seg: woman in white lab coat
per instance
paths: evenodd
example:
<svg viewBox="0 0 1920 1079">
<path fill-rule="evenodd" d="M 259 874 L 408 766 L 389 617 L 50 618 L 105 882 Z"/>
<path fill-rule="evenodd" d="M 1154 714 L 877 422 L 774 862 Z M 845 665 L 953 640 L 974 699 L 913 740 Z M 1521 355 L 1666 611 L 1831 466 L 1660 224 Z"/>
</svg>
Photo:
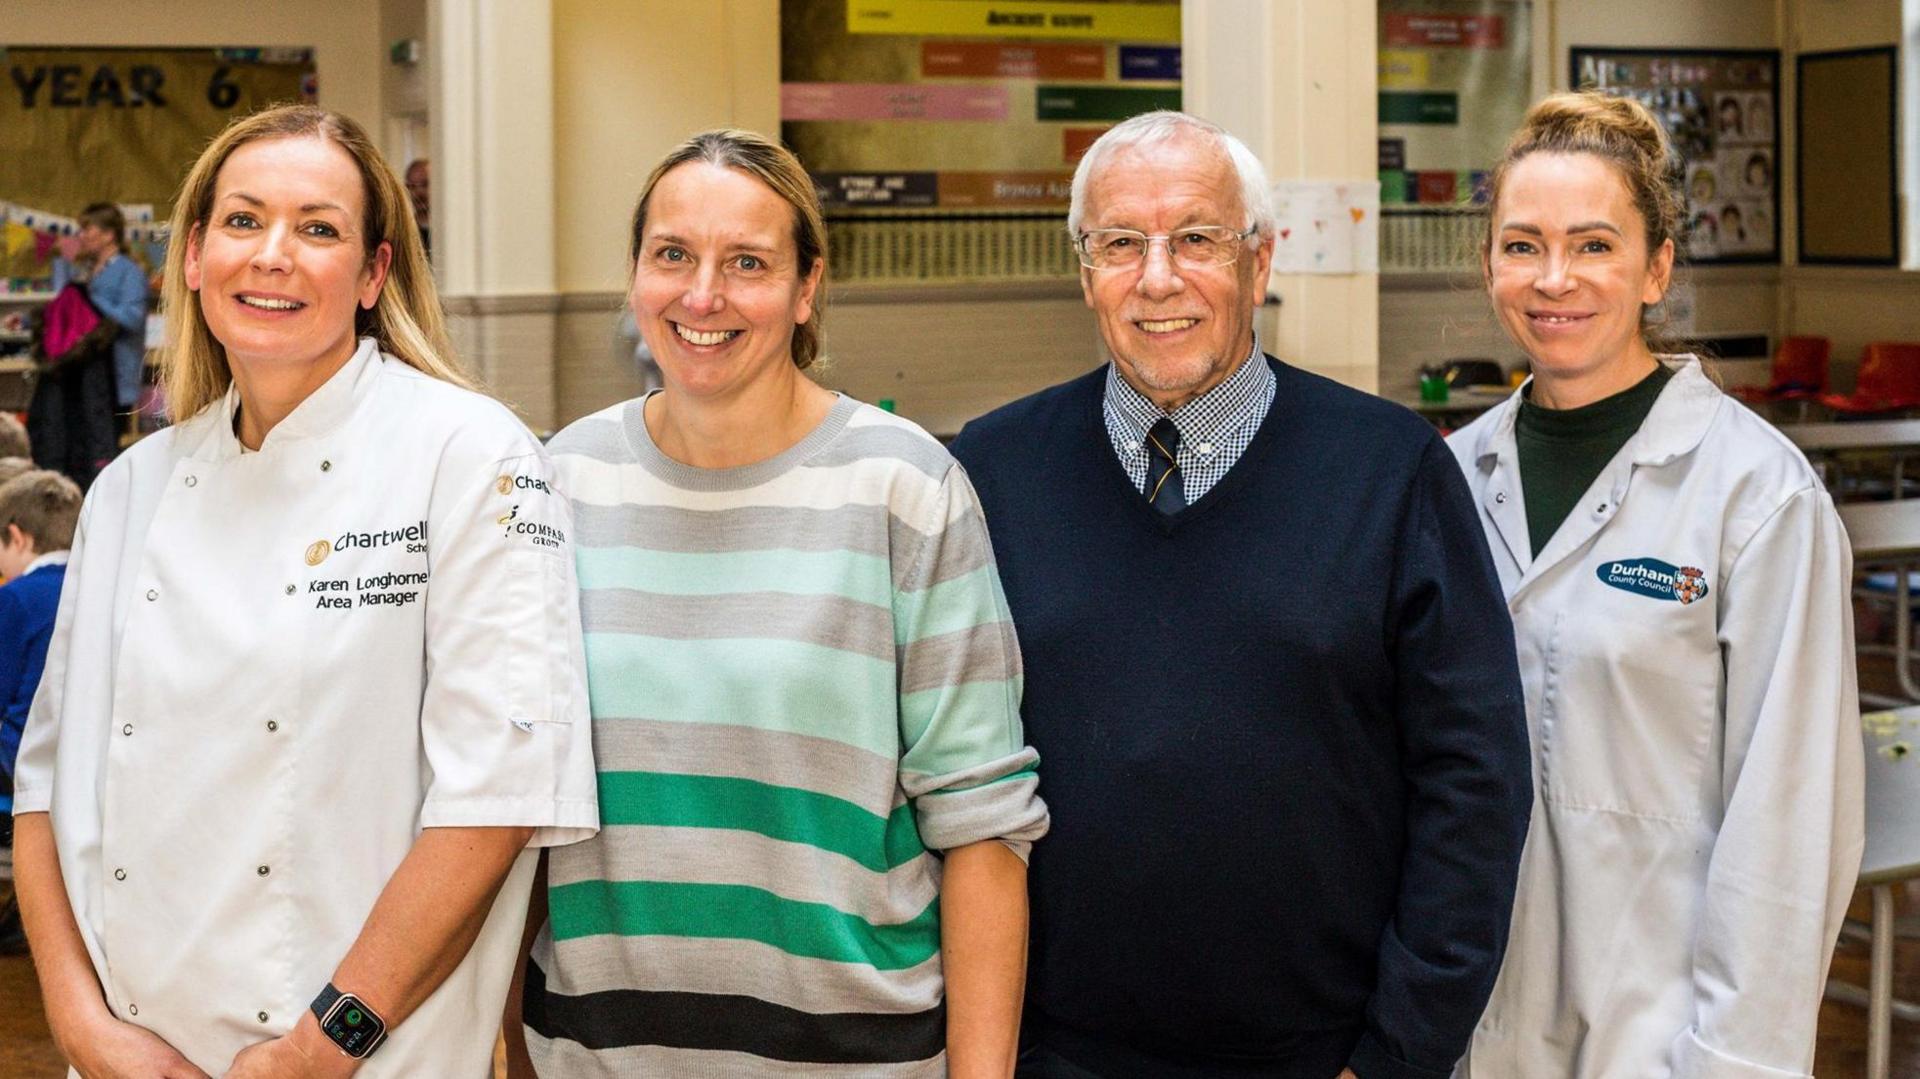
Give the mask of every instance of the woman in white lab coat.
<svg viewBox="0 0 1920 1079">
<path fill-rule="evenodd" d="M 1530 383 L 1450 441 L 1471 484 L 1514 618 L 1534 750 L 1535 803 L 1505 965 L 1461 1071 L 1472 1079 L 1807 1076 L 1812 1063 L 1816 1016 L 1832 947 L 1857 871 L 1862 847 L 1862 770 L 1850 609 L 1850 552 L 1831 499 L 1801 455 L 1768 424 L 1724 395 L 1691 356 L 1657 355 L 1646 320 L 1670 284 L 1682 204 L 1669 179 L 1669 145 L 1655 120 L 1636 102 L 1589 93 L 1558 95 L 1535 105 L 1489 180 L 1491 216 L 1483 266 L 1497 319 L 1533 364 Z"/>
<path fill-rule="evenodd" d="M 240 119 L 210 145 L 186 179 L 174 213 L 167 273 L 167 387 L 177 426 L 141 442 L 100 475 L 84 508 L 44 677 L 21 749 L 17 787 L 17 871 L 22 907 L 56 1041 L 81 1076 L 203 1076 L 486 1076 L 529 894 L 534 847 L 586 837 L 597 825 L 568 519 L 540 445 L 505 408 L 475 392 L 452 358 L 416 227 L 399 184 L 357 124 L 317 108 L 291 105 Z"/>
</svg>

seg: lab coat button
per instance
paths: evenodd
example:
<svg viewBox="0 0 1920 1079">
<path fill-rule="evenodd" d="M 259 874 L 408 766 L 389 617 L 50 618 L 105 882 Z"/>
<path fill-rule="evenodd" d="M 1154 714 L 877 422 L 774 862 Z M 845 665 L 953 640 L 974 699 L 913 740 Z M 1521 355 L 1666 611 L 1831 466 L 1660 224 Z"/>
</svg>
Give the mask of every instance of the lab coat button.
<svg viewBox="0 0 1920 1079">
<path fill-rule="evenodd" d="M 197 477 L 191 475 L 187 475 L 184 480 L 185 486 L 191 488 L 197 485 Z"/>
<path fill-rule="evenodd" d="M 288 595 L 293 595 L 296 591 L 296 586 L 290 583 L 285 586 L 285 593 Z"/>
<path fill-rule="evenodd" d="M 124 881 L 126 878 L 126 871 L 122 868 L 116 868 L 113 875 L 116 881 Z"/>
<path fill-rule="evenodd" d="M 1502 490 L 1501 492 L 1495 492 L 1494 499 L 1497 504 L 1504 504 L 1507 498 L 1506 493 Z"/>
<path fill-rule="evenodd" d="M 258 875 L 263 877 L 269 875 L 270 871 L 270 867 L 266 865 L 259 865 L 256 871 Z"/>
<path fill-rule="evenodd" d="M 130 736 L 133 732 L 133 726 L 130 724 L 124 724 L 122 730 L 123 736 Z"/>
<path fill-rule="evenodd" d="M 1214 451 L 1214 446 L 1208 442 L 1200 442 L 1195 445 L 1196 451 L 1202 455 L 1209 455 Z"/>
<path fill-rule="evenodd" d="M 267 1023 L 270 1018 L 269 1013 L 262 1011 L 257 1013 L 257 1018 L 260 1023 Z"/>
<path fill-rule="evenodd" d="M 146 597 L 148 601 L 156 601 L 159 595 L 158 591 L 150 588 L 146 593 Z"/>
<path fill-rule="evenodd" d="M 330 460 L 323 460 L 320 464 L 320 470 L 323 472 L 327 472 L 331 470 L 332 465 Z"/>
<path fill-rule="evenodd" d="M 135 1016 L 139 1015 L 138 1009 L 136 1004 L 129 1004 L 128 1009 L 129 1014 Z"/>
<path fill-rule="evenodd" d="M 269 732 L 277 732 L 278 728 L 277 720 L 268 720 L 266 723 L 266 727 Z"/>
</svg>

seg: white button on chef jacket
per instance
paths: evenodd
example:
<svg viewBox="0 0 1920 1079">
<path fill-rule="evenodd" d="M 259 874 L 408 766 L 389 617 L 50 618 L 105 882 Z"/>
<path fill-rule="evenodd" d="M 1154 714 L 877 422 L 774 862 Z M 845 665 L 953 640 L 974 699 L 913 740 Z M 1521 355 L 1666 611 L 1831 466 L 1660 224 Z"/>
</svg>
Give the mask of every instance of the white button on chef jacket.
<svg viewBox="0 0 1920 1079">
<path fill-rule="evenodd" d="M 422 827 L 536 826 L 533 847 L 579 841 L 598 827 L 569 513 L 540 444 L 499 403 L 423 375 L 364 340 L 349 363 L 271 431 L 258 453 L 245 452 L 232 431 L 237 395 L 135 446 L 99 476 L 83 508 L 49 655 L 18 758 L 17 812 L 49 810 L 69 899 L 113 1013 L 154 1030 L 209 1074 L 220 1075 L 242 1047 L 289 1031 L 330 977 Z M 485 1076 L 524 919 L 534 854 L 520 856 L 474 947 L 456 971 L 370 1060 L 359 1076 Z"/>
</svg>

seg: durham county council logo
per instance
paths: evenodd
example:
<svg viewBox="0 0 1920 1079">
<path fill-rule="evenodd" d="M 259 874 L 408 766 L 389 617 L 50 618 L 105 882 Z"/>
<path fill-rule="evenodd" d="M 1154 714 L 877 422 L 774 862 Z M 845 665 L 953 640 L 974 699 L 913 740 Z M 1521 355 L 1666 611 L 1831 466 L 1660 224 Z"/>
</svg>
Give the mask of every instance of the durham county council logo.
<svg viewBox="0 0 1920 1079">
<path fill-rule="evenodd" d="M 1604 584 L 1656 600 L 1673 600 L 1686 605 L 1703 598 L 1710 592 L 1703 570 L 1695 567 L 1678 567 L 1657 559 L 1639 558 L 1606 562 L 1597 567 L 1596 575 Z"/>
<path fill-rule="evenodd" d="M 310 566 L 317 566 L 328 557 L 332 550 L 332 545 L 327 539 L 321 539 L 308 546 L 305 553 L 305 561 Z"/>
</svg>

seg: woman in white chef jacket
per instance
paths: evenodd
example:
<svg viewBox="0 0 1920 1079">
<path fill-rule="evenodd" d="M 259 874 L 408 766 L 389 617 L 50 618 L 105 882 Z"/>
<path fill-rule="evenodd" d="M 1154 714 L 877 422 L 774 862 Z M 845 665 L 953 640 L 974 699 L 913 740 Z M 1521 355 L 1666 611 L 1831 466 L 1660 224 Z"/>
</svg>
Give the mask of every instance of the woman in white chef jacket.
<svg viewBox="0 0 1920 1079">
<path fill-rule="evenodd" d="M 540 445 L 505 408 L 473 391 L 452 359 L 418 234 L 401 187 L 357 124 L 313 107 L 287 106 L 238 120 L 208 147 L 186 179 L 174 213 L 167 273 L 167 389 L 179 425 L 139 443 L 101 475 L 84 507 L 41 691 L 28 723 L 16 781 L 17 871 L 25 919 L 56 1040 L 81 1076 L 486 1076 L 529 895 L 533 847 L 584 838 L 598 827 L 568 520 Z M 392 1035 L 363 1060 L 349 1058 L 383 1025 Z"/>
<path fill-rule="evenodd" d="M 1719 391 L 1692 356 L 1657 356 L 1648 343 L 1644 317 L 1669 286 L 1682 205 L 1668 178 L 1669 146 L 1655 120 L 1634 101 L 1566 93 L 1535 105 L 1489 179 L 1491 222 L 1483 264 L 1496 316 L 1533 365 L 1531 382 L 1450 441 L 1473 489 L 1514 620 L 1534 748 L 1535 801 L 1505 964 L 1461 1071 L 1473 1079 L 1806 1076 L 1812 1063 L 1817 1004 L 1862 850 L 1862 767 L 1850 615 L 1850 551 L 1831 500 L 1803 458 L 1777 431 Z"/>
</svg>

